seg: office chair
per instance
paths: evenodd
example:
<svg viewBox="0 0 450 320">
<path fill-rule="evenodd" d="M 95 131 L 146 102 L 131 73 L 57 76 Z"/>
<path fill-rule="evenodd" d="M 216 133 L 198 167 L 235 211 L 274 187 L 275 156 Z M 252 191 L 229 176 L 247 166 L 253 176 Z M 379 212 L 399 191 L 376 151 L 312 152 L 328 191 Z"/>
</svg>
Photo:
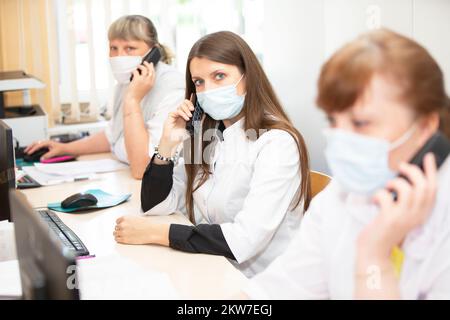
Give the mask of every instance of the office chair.
<svg viewBox="0 0 450 320">
<path fill-rule="evenodd" d="M 331 177 L 323 173 L 316 171 L 310 170 L 311 184 L 311 190 L 312 198 L 313 198 L 319 193 L 328 185 L 331 180 Z"/>
</svg>

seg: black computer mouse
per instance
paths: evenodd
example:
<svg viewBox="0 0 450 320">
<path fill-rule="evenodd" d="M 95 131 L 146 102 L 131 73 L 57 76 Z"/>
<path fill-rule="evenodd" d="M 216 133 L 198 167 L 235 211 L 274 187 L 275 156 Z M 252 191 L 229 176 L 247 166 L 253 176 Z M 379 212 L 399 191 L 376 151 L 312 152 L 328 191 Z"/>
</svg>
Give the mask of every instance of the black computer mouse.
<svg viewBox="0 0 450 320">
<path fill-rule="evenodd" d="M 24 161 L 29 162 L 39 162 L 41 157 L 49 151 L 50 150 L 46 147 L 45 147 L 38 150 L 31 154 L 24 154 L 24 158 L 23 156 Z"/>
<path fill-rule="evenodd" d="M 79 193 L 72 195 L 67 198 L 61 202 L 61 207 L 65 209 L 79 209 L 88 207 L 97 204 L 98 200 L 94 195 L 87 193 Z"/>
</svg>

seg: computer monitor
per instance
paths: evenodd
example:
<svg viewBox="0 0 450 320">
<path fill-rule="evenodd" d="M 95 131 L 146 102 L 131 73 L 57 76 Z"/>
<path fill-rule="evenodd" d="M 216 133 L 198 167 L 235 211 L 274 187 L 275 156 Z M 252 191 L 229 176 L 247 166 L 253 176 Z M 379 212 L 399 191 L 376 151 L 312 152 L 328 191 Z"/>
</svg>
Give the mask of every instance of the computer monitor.
<svg viewBox="0 0 450 320">
<path fill-rule="evenodd" d="M 33 208 L 29 204 L 25 196 L 19 190 L 10 190 L 9 194 L 11 209 L 11 213 L 14 223 L 17 254 L 19 262 L 22 290 L 24 299 L 42 299 L 75 300 L 79 300 L 79 292 L 77 288 L 76 273 L 76 262 L 75 257 L 72 253 L 65 249 L 54 233 Z"/>
<path fill-rule="evenodd" d="M 0 92 L 0 118 L 5 118 L 5 109 L 4 94 L 1 90 Z"/>
<path fill-rule="evenodd" d="M 0 120 L 0 221 L 7 220 L 11 221 L 9 200 L 8 197 L 8 191 L 10 188 L 15 189 L 15 162 L 12 130 L 4 121 Z"/>
</svg>

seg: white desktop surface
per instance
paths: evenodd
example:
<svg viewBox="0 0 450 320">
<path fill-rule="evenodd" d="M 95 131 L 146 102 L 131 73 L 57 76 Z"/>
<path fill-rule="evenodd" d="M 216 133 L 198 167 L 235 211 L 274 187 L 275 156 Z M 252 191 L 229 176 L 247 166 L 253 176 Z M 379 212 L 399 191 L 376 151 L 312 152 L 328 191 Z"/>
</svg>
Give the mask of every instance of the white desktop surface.
<svg viewBox="0 0 450 320">
<path fill-rule="evenodd" d="M 132 193 L 132 197 L 128 202 L 112 208 L 99 210 L 94 212 L 73 214 L 57 213 L 64 223 L 76 233 L 95 257 L 84 261 L 90 264 L 95 263 L 95 259 L 106 261 L 109 257 L 122 258 L 124 262 L 129 261 L 148 271 L 149 276 L 156 273 L 163 273 L 167 274 L 180 299 L 221 299 L 229 297 L 240 290 L 249 280 L 240 272 L 224 257 L 202 254 L 193 254 L 181 252 L 170 248 L 156 245 L 125 245 L 116 243 L 113 236 L 116 219 L 124 215 L 140 214 L 140 190 L 141 182 L 132 178 L 129 169 L 115 172 L 100 174 L 98 180 L 83 181 L 39 188 L 23 190 L 29 201 L 33 207 L 46 207 L 47 203 L 60 201 L 72 194 L 93 188 L 99 188 L 109 193 L 116 194 Z M 156 222 L 190 224 L 187 218 L 181 214 L 174 214 L 167 216 L 148 217 Z M 85 156 L 78 158 L 82 160 L 91 160 L 113 157 L 109 154 L 102 154 L 93 156 Z"/>
</svg>

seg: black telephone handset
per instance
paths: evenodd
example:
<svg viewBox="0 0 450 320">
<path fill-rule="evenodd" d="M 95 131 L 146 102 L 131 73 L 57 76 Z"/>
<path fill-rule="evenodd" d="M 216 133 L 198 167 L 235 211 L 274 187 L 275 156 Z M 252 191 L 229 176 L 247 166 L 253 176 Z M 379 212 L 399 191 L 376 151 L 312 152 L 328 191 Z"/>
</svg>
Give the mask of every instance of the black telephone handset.
<svg viewBox="0 0 450 320">
<path fill-rule="evenodd" d="M 149 63 L 153 63 L 154 67 L 156 67 L 156 66 L 161 59 L 161 52 L 159 48 L 155 46 L 154 46 L 151 51 L 144 56 L 141 64 L 143 65 L 144 61 L 145 61 Z M 131 82 L 133 79 L 133 75 L 131 75 L 130 80 Z M 142 72 L 138 69 L 139 74 Z"/>
<path fill-rule="evenodd" d="M 197 99 L 197 97 L 195 93 L 193 93 L 191 99 L 191 101 L 194 106 L 194 110 L 192 114 L 192 118 L 186 123 L 186 129 L 189 133 L 191 137 L 196 133 L 198 134 L 199 131 L 201 127 L 201 120 L 204 112 L 199 103 Z"/>
<path fill-rule="evenodd" d="M 430 152 L 434 154 L 436 161 L 436 166 L 438 170 L 450 153 L 450 142 L 448 138 L 441 132 L 437 131 L 425 144 L 413 157 L 409 162 L 412 164 L 419 166 L 424 171 L 423 164 L 423 160 L 426 154 Z"/>
<path fill-rule="evenodd" d="M 439 169 L 449 155 L 450 153 L 450 141 L 441 131 L 437 131 L 424 145 L 412 158 L 408 163 L 419 166 L 422 171 L 424 170 L 423 166 L 423 162 L 425 155 L 429 153 L 433 153 L 435 157 L 437 170 Z M 397 194 L 393 191 L 394 200 L 397 200 Z M 407 180 L 408 180 L 405 176 L 401 175 L 399 176 Z"/>
</svg>

